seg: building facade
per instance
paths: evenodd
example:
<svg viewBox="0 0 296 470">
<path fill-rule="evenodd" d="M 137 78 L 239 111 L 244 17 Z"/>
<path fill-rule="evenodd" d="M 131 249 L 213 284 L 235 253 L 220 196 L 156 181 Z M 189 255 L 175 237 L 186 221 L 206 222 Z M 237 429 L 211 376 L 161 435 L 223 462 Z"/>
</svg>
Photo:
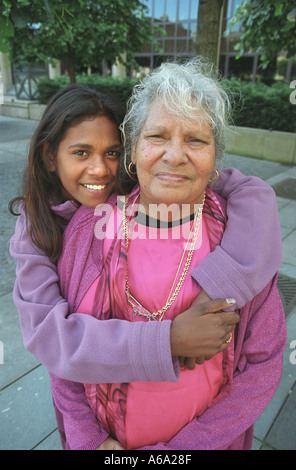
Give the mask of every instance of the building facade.
<svg viewBox="0 0 296 470">
<path fill-rule="evenodd" d="M 132 75 L 139 76 L 158 66 L 165 60 L 176 60 L 180 58 L 191 58 L 194 54 L 194 43 L 197 32 L 197 23 L 199 0 L 141 0 L 147 7 L 147 14 L 153 25 L 158 26 L 165 31 L 166 35 L 157 37 L 158 48 L 152 45 L 148 45 L 142 50 L 134 54 L 135 59 L 140 67 L 140 72 L 133 71 Z M 259 68 L 260 58 L 258 53 L 244 54 L 239 60 L 235 58 L 237 54 L 235 47 L 240 34 L 239 24 L 232 28 L 229 35 L 225 37 L 223 33 L 229 28 L 230 20 L 233 16 L 237 7 L 241 4 L 242 0 L 225 0 L 223 15 L 222 34 L 220 40 L 220 53 L 219 68 L 222 74 L 228 77 L 235 76 L 245 80 L 254 81 L 259 79 L 268 84 L 272 84 L 276 79 L 286 80 L 288 83 L 296 79 L 296 63 L 293 59 L 287 60 L 285 55 L 279 56 L 264 71 Z M 0 84 L 2 75 L 4 94 L 16 94 L 19 99 L 34 100 L 36 95 L 36 80 L 43 76 L 48 75 L 53 78 L 61 73 L 60 63 L 56 69 L 46 64 L 32 68 L 19 70 L 8 65 L 5 56 L 0 53 Z M 101 68 L 101 73 L 110 73 L 114 76 L 126 76 L 126 69 L 120 64 L 110 64 L 105 60 Z"/>
<path fill-rule="evenodd" d="M 170 59 L 175 60 L 179 57 L 189 58 L 194 55 L 194 42 L 196 35 L 198 10 L 199 0 L 142 0 L 148 7 L 147 16 L 151 18 L 152 23 L 164 29 L 166 33 L 166 37 L 158 37 L 159 50 L 157 50 L 151 45 L 147 46 L 144 50 L 135 54 L 135 58 L 144 71 L 155 68 L 164 60 Z M 237 53 L 234 48 L 240 33 L 238 25 L 231 29 L 230 34 L 225 38 L 223 32 L 229 28 L 229 21 L 233 16 L 237 7 L 242 3 L 242 0 L 226 0 L 223 13 L 223 19 L 221 43 L 219 68 L 225 76 L 229 76 L 234 75 L 244 79 L 254 81 L 259 78 L 267 82 L 271 82 L 276 78 L 285 79 L 290 82 L 293 79 L 292 60 L 288 60 L 284 57 L 275 59 L 273 63 L 269 65 L 268 69 L 264 71 L 258 68 L 260 64 L 259 54 L 255 53 L 245 54 L 239 60 L 235 59 Z"/>
</svg>

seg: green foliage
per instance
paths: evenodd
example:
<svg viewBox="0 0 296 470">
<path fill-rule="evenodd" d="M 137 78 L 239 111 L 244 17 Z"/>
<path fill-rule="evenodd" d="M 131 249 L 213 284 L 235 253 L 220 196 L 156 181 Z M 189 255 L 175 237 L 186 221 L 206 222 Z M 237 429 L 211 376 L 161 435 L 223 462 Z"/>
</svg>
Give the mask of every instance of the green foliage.
<svg viewBox="0 0 296 470">
<path fill-rule="evenodd" d="M 10 16 L 11 8 L 10 2 L 6 0 L 3 0 L 3 2 L 0 8 L 1 15 L 0 18 L 0 52 L 5 53 L 9 52 L 9 48 L 7 44 L 7 41 L 14 36 L 14 26 L 9 16 Z"/>
<path fill-rule="evenodd" d="M 105 89 L 111 93 L 119 98 L 124 105 L 126 104 L 132 92 L 133 87 L 136 83 L 136 80 L 132 80 L 128 78 L 124 78 L 124 79 L 108 77 L 105 78 L 97 74 L 91 75 L 79 75 L 77 81 L 80 83 L 91 86 L 95 86 L 100 88 Z"/>
<path fill-rule="evenodd" d="M 296 132 L 296 106 L 290 103 L 290 98 L 291 90 L 286 82 L 278 82 L 271 86 L 260 83 L 245 82 L 238 79 L 233 78 L 230 80 L 223 80 L 222 84 L 229 93 L 233 101 L 233 124 L 237 126 L 275 130 L 287 132 Z"/>
<path fill-rule="evenodd" d="M 77 82 L 88 86 L 92 86 L 104 89 L 109 92 L 118 97 L 118 98 L 124 105 L 130 96 L 136 81 L 128 78 L 123 79 L 108 77 L 105 78 L 97 74 L 87 75 L 77 75 Z M 46 104 L 53 95 L 58 91 L 70 83 L 69 77 L 65 76 L 62 76 L 55 80 L 46 77 L 39 80 L 37 84 L 38 96 L 38 101 L 42 104 Z"/>
<path fill-rule="evenodd" d="M 296 132 L 296 105 L 291 104 L 290 100 L 291 88 L 284 82 L 279 82 L 271 86 L 268 86 L 260 82 L 256 83 L 242 81 L 236 78 L 229 79 L 223 79 L 221 83 L 229 95 L 233 103 L 233 125 L 256 128 L 277 130 L 288 132 Z M 90 86 L 96 86 L 107 90 L 117 96 L 124 105 L 130 96 L 136 81 L 129 78 L 121 79 L 109 77 L 105 78 L 97 74 L 91 75 L 77 75 L 77 82 Z M 46 104 L 51 96 L 59 90 L 69 84 L 69 77 L 62 76 L 55 80 L 44 78 L 39 81 L 37 85 L 40 103 Z"/>
<path fill-rule="evenodd" d="M 47 103 L 51 97 L 61 89 L 68 85 L 70 82 L 69 77 L 65 75 L 63 75 L 54 80 L 49 78 L 50 77 L 45 77 L 39 80 L 37 83 L 38 100 L 40 104 L 47 104 Z"/>
<path fill-rule="evenodd" d="M 261 67 L 265 68 L 271 60 L 275 58 L 278 53 L 286 50 L 288 58 L 296 55 L 296 21 L 288 21 L 288 15 L 295 7 L 295 0 L 244 0 L 240 6 L 238 7 L 230 24 L 230 30 L 225 33 L 226 36 L 233 26 L 239 24 L 241 35 L 240 33 L 239 41 L 235 48 L 239 52 L 236 58 L 240 58 L 244 53 L 257 51 L 260 53 Z"/>
<path fill-rule="evenodd" d="M 133 53 L 140 50 L 147 44 L 156 43 L 155 35 L 160 33 L 158 27 L 153 30 L 150 19 L 145 16 L 146 6 L 139 0 L 30 0 L 4 0 L 0 5 L 0 13 L 3 18 L 2 24 L 6 25 L 6 31 L 0 38 L 1 46 L 9 49 L 14 63 L 18 65 L 29 65 L 40 62 L 48 62 L 54 59 L 61 60 L 66 66 L 72 82 L 75 80 L 75 68 L 100 65 L 104 58 L 114 64 L 117 59 L 123 61 L 123 53 L 125 56 L 124 63 L 128 66 L 134 64 Z"/>
</svg>

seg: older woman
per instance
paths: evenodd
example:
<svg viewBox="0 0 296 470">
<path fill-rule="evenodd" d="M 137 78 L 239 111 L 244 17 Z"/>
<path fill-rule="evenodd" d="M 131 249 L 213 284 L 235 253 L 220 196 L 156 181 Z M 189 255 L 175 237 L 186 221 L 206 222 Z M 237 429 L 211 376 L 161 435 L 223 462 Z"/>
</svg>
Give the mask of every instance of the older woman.
<svg viewBox="0 0 296 470">
<path fill-rule="evenodd" d="M 190 306 L 200 292 L 200 286 L 189 274 L 191 267 L 196 266 L 220 243 L 226 223 L 226 202 L 209 188 L 208 184 L 218 177 L 217 162 L 222 155 L 228 100 L 216 80 L 202 72 L 200 64 L 194 62 L 183 65 L 166 64 L 150 76 L 136 89 L 122 129 L 126 139 L 126 155 L 125 166 L 129 179 L 122 177 L 120 186 L 123 193 L 131 192 L 109 207 L 110 217 L 102 217 L 94 229 L 97 239 L 93 240 L 92 257 L 97 257 L 96 242 L 104 233 L 104 269 L 90 286 L 91 270 L 81 267 L 78 278 L 88 279 L 88 288 L 79 294 L 79 310 L 103 320 L 118 318 L 133 322 L 173 320 Z M 286 335 L 284 314 L 274 278 L 252 301 L 240 310 L 240 321 L 233 336 L 228 333 L 223 350 L 196 365 L 192 370 L 185 368 L 180 371 L 178 383 L 134 382 L 126 384 L 85 384 L 83 388 L 79 384 L 69 392 L 70 383 L 53 379 L 53 393 L 55 402 L 63 414 L 66 431 L 69 435 L 81 426 L 89 436 L 89 443 L 95 427 L 110 436 L 113 448 L 136 449 L 249 449 L 252 441 L 252 425 L 273 395 L 279 382 Z M 77 230 L 89 225 L 89 213 L 82 214 L 69 225 L 68 248 L 73 237 L 79 238 Z M 71 274 L 65 275 L 62 256 L 60 267 L 61 284 L 64 290 L 68 290 Z M 75 414 L 80 406 L 85 408 L 84 421 L 75 423 Z M 228 307 L 219 300 L 216 308 L 211 304 L 207 311 L 211 312 Z M 90 415 L 83 398 L 84 393 L 92 410 Z M 67 397 L 72 400 L 71 408 L 66 406 Z"/>
</svg>

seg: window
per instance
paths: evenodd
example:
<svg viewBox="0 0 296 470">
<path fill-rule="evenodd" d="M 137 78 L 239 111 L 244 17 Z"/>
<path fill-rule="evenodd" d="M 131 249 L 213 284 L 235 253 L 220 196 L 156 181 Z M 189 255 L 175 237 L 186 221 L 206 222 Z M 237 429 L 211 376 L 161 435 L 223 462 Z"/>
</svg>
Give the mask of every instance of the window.
<svg viewBox="0 0 296 470">
<path fill-rule="evenodd" d="M 158 1 L 154 2 L 154 18 L 157 19 L 164 19 L 165 11 L 165 1 L 163 0 L 156 0 Z"/>
<path fill-rule="evenodd" d="M 190 0 L 181 0 L 183 1 L 179 1 L 179 20 L 182 20 L 189 19 L 190 12 L 189 10 L 190 4 Z"/>
<path fill-rule="evenodd" d="M 169 21 L 175 22 L 177 17 L 177 0 L 167 0 L 166 3 L 166 15 Z"/>
<path fill-rule="evenodd" d="M 228 1 L 227 18 L 227 28 L 231 27 L 230 26 L 230 22 L 237 8 L 242 2 L 242 0 L 230 0 Z M 241 23 L 240 22 L 231 28 L 231 32 L 233 33 L 235 32 L 239 32 L 240 30 Z"/>
<path fill-rule="evenodd" d="M 194 19 L 197 20 L 198 11 L 199 1 L 200 0 L 191 0 L 190 17 L 190 19 Z"/>
</svg>

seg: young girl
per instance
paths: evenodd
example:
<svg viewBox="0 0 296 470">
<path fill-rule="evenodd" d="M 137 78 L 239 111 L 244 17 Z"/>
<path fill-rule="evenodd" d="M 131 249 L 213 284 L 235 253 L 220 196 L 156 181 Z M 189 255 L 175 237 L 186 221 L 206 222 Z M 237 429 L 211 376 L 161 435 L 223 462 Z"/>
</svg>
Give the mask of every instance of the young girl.
<svg viewBox="0 0 296 470">
<path fill-rule="evenodd" d="M 189 348 L 177 349 L 176 344 L 172 344 L 172 321 L 131 323 L 120 320 L 101 322 L 88 315 L 73 314 L 69 316 L 69 304 L 60 295 L 56 264 L 61 251 L 63 230 L 81 203 L 93 207 L 106 201 L 113 188 L 120 148 L 120 136 L 118 127 L 123 118 L 123 111 L 116 101 L 105 94 L 79 85 L 73 85 L 59 92 L 49 103 L 31 142 L 24 194 L 14 236 L 11 240 L 10 252 L 17 260 L 14 300 L 18 309 L 25 347 L 55 375 L 78 382 L 93 383 L 127 382 L 137 380 L 178 381 L 179 365 L 174 355 L 189 353 Z M 234 169 L 220 172 L 219 186 L 214 189 L 223 197 L 228 199 L 228 225 L 220 246 L 193 271 L 194 277 L 211 298 L 236 297 L 238 308 L 251 300 L 271 279 L 280 265 L 281 257 L 277 249 L 281 240 L 274 192 L 269 186 L 257 178 L 244 176 Z M 199 340 L 198 333 L 191 325 L 195 317 L 194 312 L 188 312 L 184 318 L 188 343 L 195 344 Z M 216 277 L 207 278 L 207 266 L 215 266 Z M 228 335 L 237 320 L 233 316 L 231 328 L 225 326 L 224 337 Z M 233 232 L 240 241 L 240 246 L 233 245 Z M 221 276 L 226 266 L 227 272 L 227 285 Z M 195 348 L 191 356 L 203 353 L 202 349 Z M 256 239 L 257 249 L 255 253 L 250 239 Z M 242 274 L 237 280 L 237 270 Z M 162 344 L 161 348 L 152 346 Z M 261 257 L 256 256 L 260 250 Z"/>
</svg>

